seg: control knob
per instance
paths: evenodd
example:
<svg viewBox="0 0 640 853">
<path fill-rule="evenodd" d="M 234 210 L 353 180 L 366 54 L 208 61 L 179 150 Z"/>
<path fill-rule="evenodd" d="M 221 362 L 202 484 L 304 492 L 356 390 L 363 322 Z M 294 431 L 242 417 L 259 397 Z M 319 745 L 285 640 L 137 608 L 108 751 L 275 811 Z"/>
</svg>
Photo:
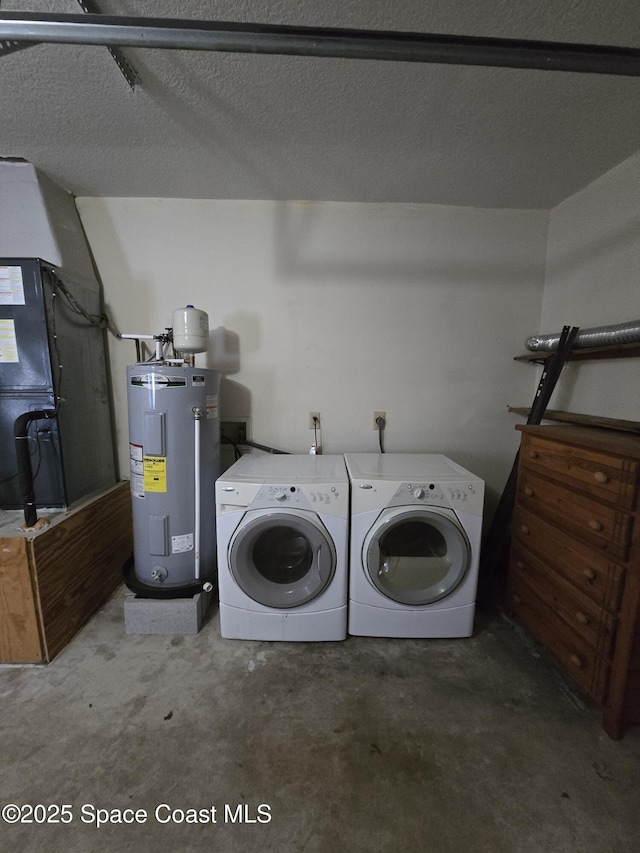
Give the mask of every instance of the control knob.
<svg viewBox="0 0 640 853">
<path fill-rule="evenodd" d="M 424 498 L 425 496 L 425 489 L 421 487 L 416 487 L 418 488 L 415 488 L 413 493 L 415 498 L 420 499 Z"/>
<path fill-rule="evenodd" d="M 286 501 L 287 497 L 286 493 L 283 491 L 278 491 L 274 496 L 275 500 L 282 502 Z"/>
</svg>

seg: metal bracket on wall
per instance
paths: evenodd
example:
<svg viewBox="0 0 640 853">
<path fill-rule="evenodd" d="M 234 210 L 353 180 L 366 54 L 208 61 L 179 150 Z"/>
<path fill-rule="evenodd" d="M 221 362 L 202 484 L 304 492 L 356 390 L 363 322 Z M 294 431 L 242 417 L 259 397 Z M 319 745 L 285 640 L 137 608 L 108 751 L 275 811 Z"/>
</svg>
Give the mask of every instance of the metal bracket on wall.
<svg viewBox="0 0 640 853">
<path fill-rule="evenodd" d="M 139 76 L 134 68 L 131 64 L 124 56 L 118 47 L 107 45 L 107 48 L 126 80 L 132 90 L 139 81 Z M 0 39 L 0 58 L 14 52 L 32 47 L 41 43 L 39 40 L 29 41 L 18 41 L 10 39 Z M 102 13 L 96 0 L 77 0 L 84 13 L 91 14 L 101 15 Z"/>
<path fill-rule="evenodd" d="M 139 76 L 133 67 L 116 46 L 106 46 L 132 90 L 134 90 L 136 82 L 139 82 Z M 103 14 L 96 0 L 77 0 L 83 11 L 88 14 Z"/>
<path fill-rule="evenodd" d="M 34 45 L 36 42 L 24 42 L 5 40 L 0 42 L 0 57 L 16 51 L 28 48 Z"/>
</svg>

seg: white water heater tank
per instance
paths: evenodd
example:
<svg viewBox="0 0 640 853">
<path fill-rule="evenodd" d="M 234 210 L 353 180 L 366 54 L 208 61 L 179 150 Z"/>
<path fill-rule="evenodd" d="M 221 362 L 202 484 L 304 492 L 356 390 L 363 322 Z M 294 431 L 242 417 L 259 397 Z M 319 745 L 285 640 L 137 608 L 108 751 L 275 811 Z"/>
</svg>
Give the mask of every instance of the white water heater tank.
<svg viewBox="0 0 640 853">
<path fill-rule="evenodd" d="M 176 351 L 187 353 L 196 353 L 205 352 L 209 346 L 209 325 L 207 313 L 196 308 L 191 304 L 183 308 L 177 309 L 173 312 L 173 344 Z"/>
</svg>

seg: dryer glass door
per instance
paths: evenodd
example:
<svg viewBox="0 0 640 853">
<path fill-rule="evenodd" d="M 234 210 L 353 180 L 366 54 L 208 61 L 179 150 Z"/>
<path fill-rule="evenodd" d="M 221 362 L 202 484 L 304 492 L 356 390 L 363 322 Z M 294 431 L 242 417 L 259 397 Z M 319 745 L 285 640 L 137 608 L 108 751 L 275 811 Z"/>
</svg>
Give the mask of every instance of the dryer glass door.
<svg viewBox="0 0 640 853">
<path fill-rule="evenodd" d="M 321 594 L 330 583 L 336 569 L 336 552 L 330 536 L 320 521 L 314 515 L 292 511 L 263 511 L 247 512 L 232 539 L 229 548 L 229 565 L 236 582 L 247 595 L 259 603 L 272 608 L 291 608 L 307 603 Z"/>
<path fill-rule="evenodd" d="M 380 518 L 365 540 L 363 556 L 366 568 L 373 583 L 387 597 L 402 604 L 421 605 L 432 603 L 449 595 L 459 584 L 465 575 L 470 563 L 470 546 L 466 535 L 453 515 L 446 515 L 436 509 L 412 509 L 393 509 Z"/>
</svg>

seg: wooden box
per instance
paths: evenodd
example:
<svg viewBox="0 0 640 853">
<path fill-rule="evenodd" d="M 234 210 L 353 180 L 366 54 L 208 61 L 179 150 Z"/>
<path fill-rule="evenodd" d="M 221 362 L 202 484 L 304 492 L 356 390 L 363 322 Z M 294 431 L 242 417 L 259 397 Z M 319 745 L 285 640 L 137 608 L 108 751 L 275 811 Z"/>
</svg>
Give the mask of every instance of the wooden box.
<svg viewBox="0 0 640 853">
<path fill-rule="evenodd" d="M 129 482 L 121 482 L 114 487 L 63 513 L 39 513 L 51 523 L 36 531 L 20 531 L 21 515 L 15 512 L 15 523 L 6 523 L 0 530 L 0 663 L 50 662 L 122 582 L 122 570 L 133 549 L 131 506 Z"/>
</svg>

